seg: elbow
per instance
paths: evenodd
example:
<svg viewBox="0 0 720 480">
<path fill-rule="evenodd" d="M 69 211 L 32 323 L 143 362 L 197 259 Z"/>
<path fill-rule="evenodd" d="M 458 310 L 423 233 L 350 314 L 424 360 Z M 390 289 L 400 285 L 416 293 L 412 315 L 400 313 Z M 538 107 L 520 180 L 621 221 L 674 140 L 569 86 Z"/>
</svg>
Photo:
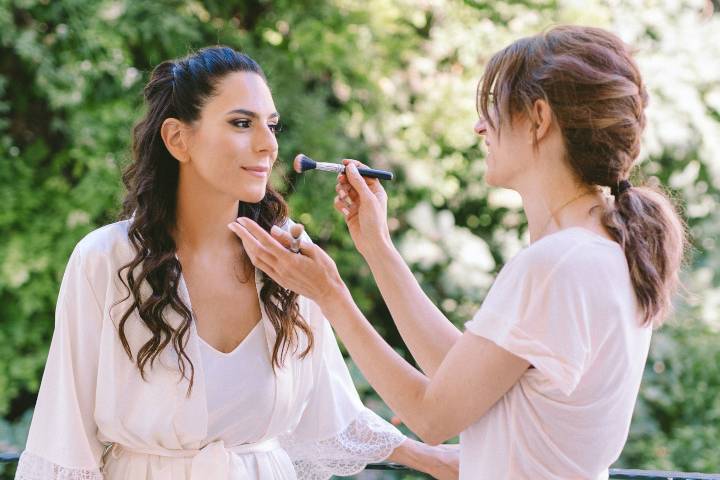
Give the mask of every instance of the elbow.
<svg viewBox="0 0 720 480">
<path fill-rule="evenodd" d="M 424 443 L 430 446 L 435 446 L 439 445 L 443 443 L 447 440 L 443 435 L 439 435 L 433 432 L 427 432 L 419 435 Z"/>
<path fill-rule="evenodd" d="M 433 446 L 438 446 L 454 436 L 445 431 L 438 423 L 430 421 L 425 423 L 415 432 L 422 441 L 428 445 Z"/>
<path fill-rule="evenodd" d="M 437 446 L 443 443 L 443 441 L 439 438 L 441 437 L 433 436 L 425 436 L 421 437 L 424 443 L 430 446 Z"/>
</svg>

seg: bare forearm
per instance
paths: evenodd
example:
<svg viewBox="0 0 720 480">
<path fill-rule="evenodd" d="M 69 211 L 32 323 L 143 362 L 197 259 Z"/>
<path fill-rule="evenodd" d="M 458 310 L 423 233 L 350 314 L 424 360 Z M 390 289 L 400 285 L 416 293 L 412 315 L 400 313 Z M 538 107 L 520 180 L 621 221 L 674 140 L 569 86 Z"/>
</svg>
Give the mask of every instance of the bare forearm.
<svg viewBox="0 0 720 480">
<path fill-rule="evenodd" d="M 432 377 L 452 346 L 460 338 L 461 333 L 432 302 L 422 290 L 411 271 L 396 249 L 388 242 L 365 256 L 381 293 L 388 307 L 400 334 L 410 350 L 414 358 L 426 374 Z"/>
<path fill-rule="evenodd" d="M 431 423 L 424 406 L 425 394 L 429 379 L 413 367 L 392 349 L 373 328 L 350 298 L 346 299 L 335 299 L 321 306 L 323 313 L 331 322 L 340 338 L 358 367 L 381 397 L 411 430 L 424 439 L 431 430 Z"/>
</svg>

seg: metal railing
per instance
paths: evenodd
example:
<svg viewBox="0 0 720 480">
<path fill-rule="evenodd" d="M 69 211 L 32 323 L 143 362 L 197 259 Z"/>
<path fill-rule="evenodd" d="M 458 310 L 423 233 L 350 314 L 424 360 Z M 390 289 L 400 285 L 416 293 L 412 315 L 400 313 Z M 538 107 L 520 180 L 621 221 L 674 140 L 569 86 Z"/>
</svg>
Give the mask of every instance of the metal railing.
<svg viewBox="0 0 720 480">
<path fill-rule="evenodd" d="M 673 480 L 720 480 L 720 474 L 713 474 L 690 472 L 681 472 L 667 471 L 647 470 L 625 469 L 612 468 L 610 471 L 610 478 L 615 479 Z M 383 470 L 412 471 L 406 467 L 398 464 L 384 462 L 367 465 L 366 470 Z M 13 463 L 19 461 L 20 453 L 12 452 L 4 452 L 0 454 L 0 463 Z"/>
</svg>

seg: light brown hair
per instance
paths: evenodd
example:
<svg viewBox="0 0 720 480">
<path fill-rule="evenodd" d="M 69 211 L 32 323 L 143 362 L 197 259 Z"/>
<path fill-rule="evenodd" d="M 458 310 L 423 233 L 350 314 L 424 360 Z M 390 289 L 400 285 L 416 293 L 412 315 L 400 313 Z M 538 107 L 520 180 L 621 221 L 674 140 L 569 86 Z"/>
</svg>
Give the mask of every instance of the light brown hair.
<svg viewBox="0 0 720 480">
<path fill-rule="evenodd" d="M 548 103 L 564 140 L 566 161 L 581 182 L 590 186 L 609 186 L 615 200 L 603 208 L 601 219 L 608 232 L 624 249 L 635 293 L 642 311 L 643 323 L 659 326 L 672 308 L 672 296 L 678 284 L 678 276 L 687 243 L 685 225 L 669 197 L 659 186 L 645 185 L 628 188 L 628 177 L 640 151 L 641 136 L 646 122 L 644 110 L 648 102 L 648 95 L 638 68 L 627 45 L 614 34 L 599 28 L 576 26 L 557 26 L 543 33 L 518 40 L 494 55 L 489 62 L 478 90 L 477 101 L 479 113 L 499 132 L 501 122 L 512 124 L 513 117 L 521 114 L 533 119 L 532 109 L 536 101 L 543 100 Z M 504 119 L 496 126 L 489 112 L 492 108 L 495 119 Z"/>
</svg>

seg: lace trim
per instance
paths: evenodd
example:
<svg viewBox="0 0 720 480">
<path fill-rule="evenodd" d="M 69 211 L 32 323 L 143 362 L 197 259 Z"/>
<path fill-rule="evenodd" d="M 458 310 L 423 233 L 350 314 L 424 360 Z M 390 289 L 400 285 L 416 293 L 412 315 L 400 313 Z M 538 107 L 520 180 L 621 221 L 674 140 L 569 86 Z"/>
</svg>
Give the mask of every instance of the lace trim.
<svg viewBox="0 0 720 480">
<path fill-rule="evenodd" d="M 18 466 L 16 471 L 15 480 L 104 480 L 103 475 L 99 469 L 78 469 L 66 468 L 48 461 L 42 457 L 38 456 L 25 450 L 21 455 Z"/>
<path fill-rule="evenodd" d="M 378 462 L 387 458 L 398 445 L 407 438 L 394 427 L 370 410 L 364 409 L 352 423 L 342 432 L 330 438 L 312 442 L 297 441 L 291 436 L 283 439 L 282 444 L 293 462 L 298 480 L 328 480 L 332 475 L 346 476 L 353 475 L 363 470 L 368 463 Z"/>
</svg>

